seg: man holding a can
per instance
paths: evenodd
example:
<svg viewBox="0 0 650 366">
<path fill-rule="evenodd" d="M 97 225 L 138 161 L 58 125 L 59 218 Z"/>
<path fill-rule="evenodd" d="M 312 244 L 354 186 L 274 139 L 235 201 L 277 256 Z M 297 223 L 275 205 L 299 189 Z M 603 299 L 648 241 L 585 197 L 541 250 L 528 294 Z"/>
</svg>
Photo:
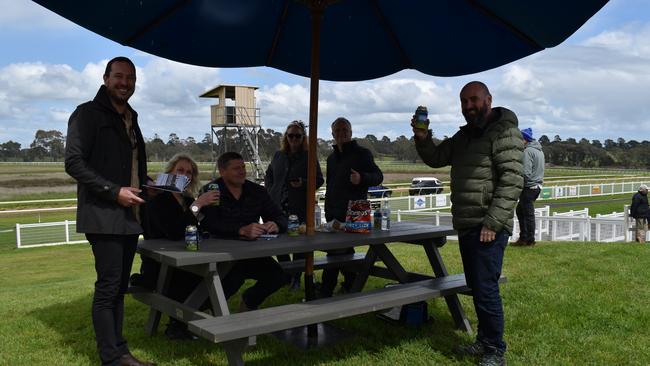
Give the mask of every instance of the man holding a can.
<svg viewBox="0 0 650 366">
<path fill-rule="evenodd" d="M 246 179 L 246 170 L 245 163 L 241 155 L 235 152 L 226 152 L 219 157 L 217 161 L 220 178 L 205 186 L 204 190 L 215 184 L 220 188 L 219 202 L 216 204 L 200 206 L 193 204 L 192 211 L 199 214 L 201 231 L 207 231 L 213 236 L 220 238 L 254 240 L 263 235 L 285 232 L 287 228 L 287 220 L 280 208 L 271 198 L 264 187 Z M 267 297 L 289 282 L 290 277 L 285 274 L 279 264 L 271 257 L 237 260 L 222 281 L 226 299 L 238 291 L 247 278 L 257 280 L 256 284 L 249 288 L 243 293 L 240 305 L 240 310 L 256 309 Z M 260 217 L 264 223 L 259 223 Z"/>
<path fill-rule="evenodd" d="M 455 350 L 460 354 L 480 357 L 479 365 L 505 365 L 504 318 L 498 282 L 501 274 L 504 252 L 513 227 L 513 213 L 523 186 L 522 170 L 523 144 L 516 115 L 510 110 L 500 107 L 491 108 L 492 97 L 486 85 L 474 80 L 463 87 L 460 96 L 462 113 L 467 123 L 456 134 L 437 145 L 432 141 L 432 131 L 427 129 L 429 120 L 422 129 L 415 116 L 411 122 L 417 151 L 425 163 L 433 168 L 451 165 L 451 193 L 453 225 L 458 234 L 459 246 L 467 284 L 471 291 L 478 320 L 478 329 L 476 342 L 460 346 Z"/>
</svg>

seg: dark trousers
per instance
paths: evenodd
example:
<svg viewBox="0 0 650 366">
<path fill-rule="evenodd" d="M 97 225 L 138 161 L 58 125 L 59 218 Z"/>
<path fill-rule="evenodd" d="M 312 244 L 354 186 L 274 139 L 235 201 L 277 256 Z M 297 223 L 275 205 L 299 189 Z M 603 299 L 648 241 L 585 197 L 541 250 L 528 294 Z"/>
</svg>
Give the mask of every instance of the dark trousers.
<svg viewBox="0 0 650 366">
<path fill-rule="evenodd" d="M 516 209 L 516 213 L 519 223 L 520 231 L 519 240 L 523 241 L 530 242 L 535 240 L 535 212 L 534 203 L 538 197 L 541 190 L 538 188 L 525 188 L 522 191 Z"/>
<path fill-rule="evenodd" d="M 245 290 L 242 296 L 244 302 L 249 309 L 256 309 L 266 298 L 289 282 L 290 277 L 284 273 L 282 269 L 278 263 L 270 257 L 255 258 L 236 261 L 231 269 L 222 280 L 222 285 L 224 289 L 224 293 L 227 299 L 237 292 L 244 283 L 246 279 L 253 279 L 257 280 L 256 284 Z"/>
<path fill-rule="evenodd" d="M 331 297 L 337 284 L 338 280 L 339 269 L 335 268 L 328 268 L 323 270 L 322 277 L 322 282 L 320 292 L 320 297 Z M 348 270 L 342 270 L 340 271 L 343 275 L 344 279 L 342 286 L 345 291 L 349 291 L 356 277 L 356 273 Z M 327 256 L 346 254 L 354 254 L 355 252 L 354 247 L 347 248 L 327 251 L 326 250 Z"/>
<path fill-rule="evenodd" d="M 489 243 L 480 243 L 480 226 L 459 237 L 459 245 L 467 284 L 471 289 L 474 305 L 478 320 L 477 340 L 485 345 L 488 349 L 498 352 L 505 352 L 506 345 L 503 339 L 504 327 L 504 316 L 498 281 L 501 274 L 504 252 L 510 234 L 503 230 L 497 233 L 495 240 Z"/>
<path fill-rule="evenodd" d="M 92 306 L 92 318 L 99 355 L 103 365 L 118 365 L 120 356 L 129 352 L 126 340 L 123 338 L 122 331 L 124 312 L 124 295 L 128 287 L 129 276 L 137 244 L 138 235 L 124 235 L 86 234 L 86 238 L 90 242 L 95 260 L 95 266 L 97 277 Z"/>
</svg>

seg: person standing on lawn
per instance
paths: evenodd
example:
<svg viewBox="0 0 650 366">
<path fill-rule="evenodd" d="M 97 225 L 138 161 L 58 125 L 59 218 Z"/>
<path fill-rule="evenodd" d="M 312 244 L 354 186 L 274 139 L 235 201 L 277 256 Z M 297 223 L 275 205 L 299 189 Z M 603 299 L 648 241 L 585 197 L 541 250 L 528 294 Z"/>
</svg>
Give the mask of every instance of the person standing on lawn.
<svg viewBox="0 0 650 366">
<path fill-rule="evenodd" d="M 636 229 L 636 234 L 635 241 L 641 243 L 645 243 L 646 235 L 648 228 L 648 218 L 650 215 L 650 209 L 648 203 L 648 196 L 647 198 L 648 188 L 644 183 L 638 187 L 638 192 L 634 194 L 630 210 L 630 216 L 635 219 Z"/>
<path fill-rule="evenodd" d="M 437 145 L 433 142 L 431 129 L 417 128 L 415 115 L 411 121 L 417 151 L 425 163 L 433 168 L 451 165 L 451 193 L 453 225 L 458 232 L 459 246 L 467 284 L 471 291 L 478 320 L 478 331 L 475 343 L 459 346 L 456 353 L 481 357 L 478 365 L 489 366 L 505 365 L 504 318 L 498 282 L 501 274 L 504 252 L 513 227 L 513 213 L 523 186 L 522 168 L 523 144 L 516 114 L 503 107 L 492 108 L 492 97 L 485 83 L 474 81 L 465 85 L 460 92 L 460 98 L 462 113 L 467 123 L 456 134 Z"/>
<path fill-rule="evenodd" d="M 125 57 L 116 57 L 108 62 L 103 77 L 103 83 L 93 100 L 78 106 L 69 118 L 65 154 L 65 171 L 77 181 L 78 206 L 77 211 L 77 231 L 85 234 L 93 252 L 97 277 L 92 304 L 92 317 L 98 350 L 102 365 L 121 366 L 140 366 L 154 364 L 137 360 L 130 352 L 122 333 L 124 313 L 124 295 L 128 287 L 130 273 L 139 235 L 144 231 L 141 225 L 140 206 L 145 201 L 139 197 L 141 185 L 146 183 L 147 166 L 144 141 L 137 121 L 138 115 L 127 102 L 135 91 L 136 69 L 132 61 Z"/>
<path fill-rule="evenodd" d="M 511 244 L 515 246 L 535 246 L 535 210 L 534 203 L 539 196 L 541 191 L 543 180 L 545 159 L 540 143 L 533 138 L 533 132 L 531 128 L 526 128 L 521 130 L 522 137 L 525 145 L 524 152 L 523 168 L 524 186 L 516 208 L 516 214 L 519 222 L 520 232 L 518 240 Z"/>
</svg>

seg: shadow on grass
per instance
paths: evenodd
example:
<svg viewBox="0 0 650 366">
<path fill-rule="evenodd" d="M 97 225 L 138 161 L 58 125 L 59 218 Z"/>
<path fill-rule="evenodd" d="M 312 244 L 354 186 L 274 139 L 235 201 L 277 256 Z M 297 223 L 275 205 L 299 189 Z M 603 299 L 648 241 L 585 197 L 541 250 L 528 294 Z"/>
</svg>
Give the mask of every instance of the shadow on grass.
<svg viewBox="0 0 650 366">
<path fill-rule="evenodd" d="M 304 365 L 325 364 L 331 362 L 343 362 L 347 359 L 361 359 L 365 361 L 383 354 L 400 353 L 402 345 L 414 343 L 418 347 L 429 347 L 425 352 L 431 351 L 448 360 L 456 359 L 450 351 L 454 345 L 466 340 L 463 334 L 454 330 L 453 321 L 443 301 L 437 301 L 429 308 L 435 319 L 422 326 L 412 327 L 391 323 L 378 319 L 373 313 L 335 321 L 329 323 L 351 335 L 343 341 L 322 347 L 303 350 L 269 335 L 259 336 L 257 346 L 245 349 L 244 359 L 248 365 L 286 365 L 289 359 L 292 365 Z M 213 344 L 205 340 L 193 341 L 169 341 L 162 333 L 166 320 L 164 315 L 157 333 L 152 337 L 146 335 L 143 328 L 148 316 L 148 308 L 127 296 L 125 307 L 124 336 L 128 340 L 131 351 L 138 357 L 162 364 L 187 365 L 216 365 L 227 364 L 226 356 L 222 346 Z M 40 350 L 44 352 L 53 352 L 72 354 L 73 358 L 70 363 L 96 364 L 98 360 L 91 318 L 91 311 L 92 294 L 63 303 L 59 303 L 40 308 L 28 313 L 54 331 L 59 335 L 58 343 L 51 345 L 51 350 Z"/>
</svg>

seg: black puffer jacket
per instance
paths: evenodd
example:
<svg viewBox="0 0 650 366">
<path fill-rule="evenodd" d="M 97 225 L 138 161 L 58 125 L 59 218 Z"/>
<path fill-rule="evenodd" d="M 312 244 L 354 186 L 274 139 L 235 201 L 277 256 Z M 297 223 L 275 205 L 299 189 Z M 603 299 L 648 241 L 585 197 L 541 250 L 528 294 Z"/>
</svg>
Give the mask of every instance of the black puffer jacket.
<svg viewBox="0 0 650 366">
<path fill-rule="evenodd" d="M 325 207 L 325 214 L 327 222 L 334 219 L 344 222 L 347 210 L 348 201 L 353 200 L 366 199 L 368 187 L 381 184 L 383 180 L 383 174 L 379 168 L 375 163 L 371 152 L 367 149 L 358 145 L 356 141 L 354 140 L 343 145 L 343 152 L 339 151 L 335 144 L 334 150 L 329 156 L 327 160 L 327 173 Z M 359 185 L 353 185 L 350 180 L 351 168 L 360 173 L 361 181 Z"/>
</svg>

